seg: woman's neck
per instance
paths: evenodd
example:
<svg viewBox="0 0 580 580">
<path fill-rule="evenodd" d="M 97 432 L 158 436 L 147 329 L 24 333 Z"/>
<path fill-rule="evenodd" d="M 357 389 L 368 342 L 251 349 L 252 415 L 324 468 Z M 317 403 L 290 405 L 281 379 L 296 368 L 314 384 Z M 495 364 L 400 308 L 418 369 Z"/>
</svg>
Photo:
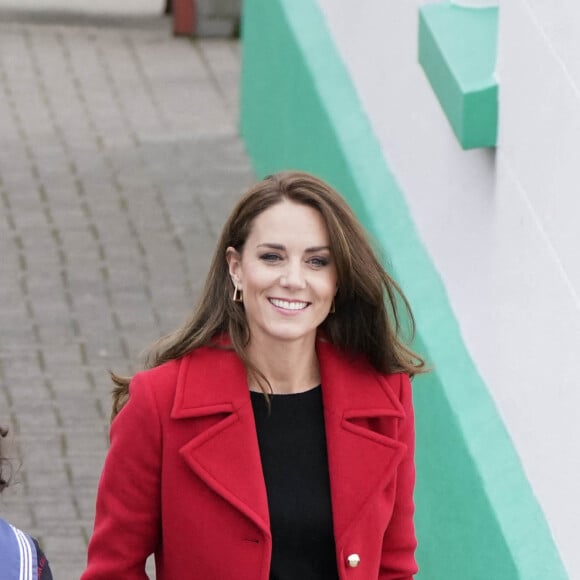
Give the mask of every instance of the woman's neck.
<svg viewBox="0 0 580 580">
<path fill-rule="evenodd" d="M 320 373 L 314 340 L 263 343 L 258 340 L 251 340 L 247 352 L 250 360 L 268 380 L 272 388 L 274 394 L 290 394 L 307 391 L 320 384 Z M 250 380 L 250 389 L 259 391 L 260 389 L 256 380 Z"/>
</svg>

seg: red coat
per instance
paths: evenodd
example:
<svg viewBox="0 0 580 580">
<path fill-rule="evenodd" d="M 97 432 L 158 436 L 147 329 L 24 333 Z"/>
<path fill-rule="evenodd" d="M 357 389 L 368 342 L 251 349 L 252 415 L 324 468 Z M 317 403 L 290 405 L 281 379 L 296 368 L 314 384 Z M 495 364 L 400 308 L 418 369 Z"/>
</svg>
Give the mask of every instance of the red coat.
<svg viewBox="0 0 580 580">
<path fill-rule="evenodd" d="M 202 347 L 190 355 L 136 375 L 131 384 L 131 399 L 112 423 L 110 447 L 99 486 L 95 527 L 88 551 L 88 566 L 81 580 L 145 580 L 144 563 L 150 553 L 156 553 L 157 580 L 268 580 L 271 554 L 271 539 L 267 499 L 245 369 L 235 352 Z M 337 560 L 340 580 L 410 580 L 417 569 L 414 557 L 416 545 L 413 522 L 414 452 L 414 428 L 410 382 L 405 374 L 379 375 L 368 364 L 351 360 L 328 343 L 320 342 L 317 347 L 320 364 Z M 348 555 L 359 554 L 361 563 L 356 567 L 348 566 Z"/>
</svg>

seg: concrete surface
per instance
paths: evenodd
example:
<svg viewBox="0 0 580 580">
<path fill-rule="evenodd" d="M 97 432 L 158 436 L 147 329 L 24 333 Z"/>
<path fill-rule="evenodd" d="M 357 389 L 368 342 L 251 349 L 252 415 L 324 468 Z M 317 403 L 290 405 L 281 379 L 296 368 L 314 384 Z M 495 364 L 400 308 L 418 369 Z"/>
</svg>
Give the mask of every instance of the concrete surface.
<svg viewBox="0 0 580 580">
<path fill-rule="evenodd" d="M 106 369 L 127 373 L 139 369 L 139 353 L 157 337 L 179 323 L 193 304 L 204 279 L 218 231 L 235 198 L 254 179 L 237 132 L 239 49 L 237 41 L 173 39 L 169 20 L 161 15 L 161 2 L 130 2 L 115 11 L 114 2 L 39 2 L 0 2 L 0 424 L 11 427 L 8 448 L 13 459 L 14 483 L 0 498 L 0 515 L 39 538 L 51 562 L 55 580 L 76 580 L 84 568 L 86 544 L 91 533 L 97 482 L 107 448 L 111 389 Z"/>
</svg>

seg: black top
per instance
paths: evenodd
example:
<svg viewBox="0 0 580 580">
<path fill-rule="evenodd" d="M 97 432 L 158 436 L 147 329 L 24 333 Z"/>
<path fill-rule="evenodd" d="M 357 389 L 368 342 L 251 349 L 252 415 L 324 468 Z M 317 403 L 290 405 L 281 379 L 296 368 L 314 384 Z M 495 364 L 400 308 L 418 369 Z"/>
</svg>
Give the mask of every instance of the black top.
<svg viewBox="0 0 580 580">
<path fill-rule="evenodd" d="M 306 392 L 288 395 L 271 395 L 271 414 L 262 393 L 251 393 L 263 470 L 267 492 L 273 543 L 270 580 L 338 580 L 334 537 L 321 386 Z"/>
</svg>

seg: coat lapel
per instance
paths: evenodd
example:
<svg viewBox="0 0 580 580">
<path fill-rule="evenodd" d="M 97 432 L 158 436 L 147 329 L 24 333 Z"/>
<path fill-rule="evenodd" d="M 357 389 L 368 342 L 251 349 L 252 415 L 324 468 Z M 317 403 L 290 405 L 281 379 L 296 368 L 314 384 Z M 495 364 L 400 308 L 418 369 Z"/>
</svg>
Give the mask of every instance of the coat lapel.
<svg viewBox="0 0 580 580">
<path fill-rule="evenodd" d="M 171 416 L 176 421 L 191 421 L 192 437 L 179 451 L 187 464 L 209 487 L 243 513 L 269 536 L 270 532 L 267 498 L 245 368 L 235 352 L 216 348 L 200 348 L 184 359 L 179 372 L 176 394 Z M 407 448 L 397 440 L 398 420 L 405 416 L 402 406 L 386 380 L 362 362 L 347 356 L 328 343 L 319 340 L 317 346 L 321 375 L 335 536 L 337 544 L 372 496 L 386 488 Z"/>
<path fill-rule="evenodd" d="M 346 531 L 362 512 L 364 506 L 373 495 L 383 490 L 393 478 L 397 467 L 406 452 L 406 446 L 397 440 L 398 420 L 405 416 L 403 408 L 385 378 L 375 372 L 366 364 L 338 351 L 330 344 L 320 341 L 317 348 L 320 365 L 325 418 L 335 537 L 338 544 Z"/>
<path fill-rule="evenodd" d="M 192 430 L 196 433 L 190 441 L 181 448 L 180 453 L 191 469 L 211 488 L 249 518 L 268 535 L 270 531 L 267 498 L 257 439 L 254 419 L 244 366 L 234 351 L 212 348 L 201 348 L 184 360 L 180 370 L 172 414 L 172 419 L 193 421 Z"/>
</svg>

